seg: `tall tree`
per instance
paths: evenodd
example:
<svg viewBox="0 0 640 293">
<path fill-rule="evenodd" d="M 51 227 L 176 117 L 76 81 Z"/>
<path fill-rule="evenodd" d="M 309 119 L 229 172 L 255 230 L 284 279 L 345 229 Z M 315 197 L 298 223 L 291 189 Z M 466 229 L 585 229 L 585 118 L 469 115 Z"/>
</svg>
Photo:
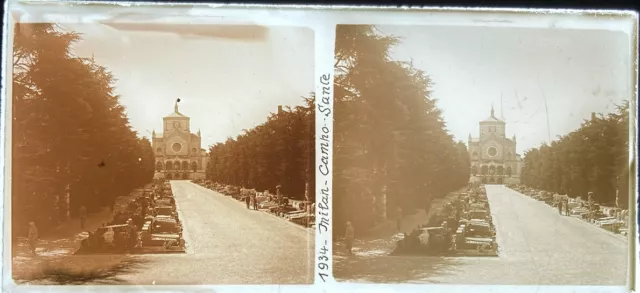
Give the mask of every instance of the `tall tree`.
<svg viewBox="0 0 640 293">
<path fill-rule="evenodd" d="M 345 221 L 350 220 L 358 229 L 365 229 L 388 217 L 393 216 L 398 207 L 405 211 L 428 204 L 435 197 L 440 197 L 467 184 L 469 177 L 469 163 L 466 153 L 466 147 L 455 142 L 448 132 L 435 99 L 431 98 L 432 82 L 429 76 L 413 67 L 411 63 L 392 60 L 389 55 L 390 49 L 401 41 L 397 37 L 381 34 L 373 25 L 341 25 L 337 27 L 335 63 L 334 109 L 335 113 L 334 160 L 334 218 L 335 222 L 334 231 L 340 233 Z"/>
<path fill-rule="evenodd" d="M 71 215 L 83 205 L 91 212 L 107 205 L 115 196 L 127 194 L 134 188 L 150 181 L 152 177 L 153 162 L 150 144 L 142 141 L 130 127 L 123 108 L 113 90 L 113 77 L 106 68 L 96 64 L 94 60 L 76 57 L 71 51 L 72 45 L 81 40 L 78 34 L 71 32 L 62 32 L 55 24 L 47 23 L 23 24 L 17 23 L 15 28 L 13 59 L 13 84 L 12 175 L 12 231 L 14 236 L 24 233 L 28 222 L 35 221 L 43 233 Z"/>
</svg>

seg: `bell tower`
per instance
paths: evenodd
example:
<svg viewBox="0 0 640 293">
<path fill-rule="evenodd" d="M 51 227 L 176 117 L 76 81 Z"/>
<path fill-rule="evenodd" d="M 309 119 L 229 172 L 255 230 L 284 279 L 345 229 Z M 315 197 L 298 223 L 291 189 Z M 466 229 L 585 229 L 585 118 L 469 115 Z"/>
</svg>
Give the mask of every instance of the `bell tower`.
<svg viewBox="0 0 640 293">
<path fill-rule="evenodd" d="M 168 115 L 163 118 L 164 122 L 164 133 L 186 132 L 190 132 L 189 131 L 190 118 L 187 116 L 179 112 L 178 104 L 180 100 L 178 98 L 174 105 L 174 112 Z"/>
<path fill-rule="evenodd" d="M 480 134 L 480 140 L 484 140 L 493 137 L 504 138 L 506 137 L 505 128 L 505 122 L 495 117 L 495 113 L 493 105 L 492 105 L 490 113 L 490 117 L 487 118 L 479 122 Z"/>
</svg>

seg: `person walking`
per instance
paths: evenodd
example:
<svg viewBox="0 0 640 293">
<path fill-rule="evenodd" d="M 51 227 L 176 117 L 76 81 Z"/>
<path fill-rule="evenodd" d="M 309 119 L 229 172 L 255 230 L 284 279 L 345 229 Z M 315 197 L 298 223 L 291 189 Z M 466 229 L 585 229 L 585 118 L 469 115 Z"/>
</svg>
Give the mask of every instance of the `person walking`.
<svg viewBox="0 0 640 293">
<path fill-rule="evenodd" d="M 30 222 L 29 226 L 30 225 L 28 237 L 31 254 L 35 256 L 36 254 L 36 246 L 38 238 L 38 231 L 36 226 L 34 222 Z"/>
<path fill-rule="evenodd" d="M 346 248 L 349 255 L 353 255 L 352 248 L 353 248 L 354 236 L 354 229 L 350 221 L 347 221 L 346 225 L 345 242 Z"/>
<path fill-rule="evenodd" d="M 250 196 L 246 195 L 248 196 L 245 196 L 245 201 L 247 210 L 248 209 L 250 209 L 250 203 L 251 199 Z"/>
<path fill-rule="evenodd" d="M 565 199 L 565 203 L 564 206 L 565 210 L 565 214 L 566 216 L 570 216 L 569 200 L 567 199 Z"/>
<path fill-rule="evenodd" d="M 81 206 L 79 211 L 80 221 L 80 225 L 81 229 L 83 229 L 85 228 L 86 214 L 86 208 L 85 206 Z"/>
</svg>

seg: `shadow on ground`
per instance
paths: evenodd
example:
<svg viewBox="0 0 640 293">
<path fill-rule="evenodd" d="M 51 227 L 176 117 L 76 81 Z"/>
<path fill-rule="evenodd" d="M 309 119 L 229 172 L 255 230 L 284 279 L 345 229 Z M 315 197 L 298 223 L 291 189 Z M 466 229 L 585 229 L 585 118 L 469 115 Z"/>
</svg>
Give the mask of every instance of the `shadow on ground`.
<svg viewBox="0 0 640 293">
<path fill-rule="evenodd" d="M 111 285 L 122 284 L 126 284 L 126 282 L 121 276 L 133 273 L 140 268 L 145 261 L 140 258 L 123 255 L 93 255 L 91 256 L 60 256 L 48 257 L 36 256 L 25 259 L 24 257 L 16 257 L 13 259 L 12 272 L 13 278 L 16 284 L 58 285 L 107 284 Z"/>
<path fill-rule="evenodd" d="M 12 244 L 12 259 L 11 274 L 16 284 L 53 285 L 107 284 L 122 284 L 126 283 L 122 276 L 135 272 L 144 262 L 142 258 L 124 255 L 73 255 L 78 246 L 79 240 L 83 238 L 82 233 L 73 237 L 51 240 L 40 240 L 36 249 L 37 255 L 32 257 L 29 249 L 27 239 L 23 237 L 17 238 Z"/>
<path fill-rule="evenodd" d="M 380 256 L 362 257 L 355 256 L 351 257 L 334 258 L 334 266 L 333 270 L 334 278 L 338 281 L 360 282 L 371 283 L 440 283 L 432 279 L 436 277 L 449 274 L 455 274 L 457 260 L 452 258 L 436 257 L 409 257 L 387 256 Z"/>
<path fill-rule="evenodd" d="M 354 243 L 353 256 L 347 255 L 342 242 L 335 242 L 333 260 L 334 265 L 333 270 L 334 278 L 338 281 L 360 282 L 367 283 L 439 283 L 433 278 L 445 275 L 456 274 L 460 261 L 455 258 L 451 258 L 435 256 L 388 256 L 395 247 L 396 241 L 400 239 L 401 235 L 395 235 L 390 238 L 364 241 L 358 240 Z"/>
</svg>

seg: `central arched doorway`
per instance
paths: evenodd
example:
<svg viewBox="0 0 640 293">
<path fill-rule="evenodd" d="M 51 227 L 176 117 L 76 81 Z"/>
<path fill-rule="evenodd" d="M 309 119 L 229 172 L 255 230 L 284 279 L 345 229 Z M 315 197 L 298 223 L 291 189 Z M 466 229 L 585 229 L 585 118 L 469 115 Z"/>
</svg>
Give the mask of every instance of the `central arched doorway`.
<svg viewBox="0 0 640 293">
<path fill-rule="evenodd" d="M 169 180 L 172 178 L 171 175 L 171 173 L 166 173 L 166 179 Z"/>
<path fill-rule="evenodd" d="M 182 179 L 187 180 L 188 178 L 188 173 L 183 173 Z"/>
<path fill-rule="evenodd" d="M 489 174 L 491 175 L 495 175 L 496 171 L 496 167 L 494 166 L 490 166 L 489 169 Z"/>
</svg>

